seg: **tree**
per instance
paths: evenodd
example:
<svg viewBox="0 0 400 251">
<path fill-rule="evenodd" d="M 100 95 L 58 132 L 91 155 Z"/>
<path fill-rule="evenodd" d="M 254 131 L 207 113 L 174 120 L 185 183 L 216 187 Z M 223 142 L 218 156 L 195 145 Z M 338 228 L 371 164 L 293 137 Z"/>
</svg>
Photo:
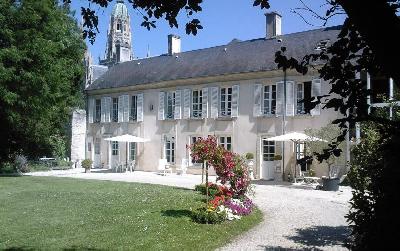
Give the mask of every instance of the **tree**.
<svg viewBox="0 0 400 251">
<path fill-rule="evenodd" d="M 81 33 L 68 8 L 59 6 L 56 0 L 8 0 L 0 2 L 0 122 L 1 126 L 0 137 L 2 144 L 0 151 L 0 162 L 8 161 L 16 154 L 24 154 L 33 157 L 44 155 L 51 155 L 59 143 L 60 139 L 66 139 L 66 130 L 72 107 L 83 106 L 82 92 L 83 66 L 83 59 L 85 47 L 82 38 Z"/>
</svg>

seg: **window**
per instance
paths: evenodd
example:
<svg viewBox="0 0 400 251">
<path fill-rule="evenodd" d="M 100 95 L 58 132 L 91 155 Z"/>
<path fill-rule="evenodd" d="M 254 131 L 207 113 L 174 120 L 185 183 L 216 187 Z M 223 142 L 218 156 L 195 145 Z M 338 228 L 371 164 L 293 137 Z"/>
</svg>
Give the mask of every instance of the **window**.
<svg viewBox="0 0 400 251">
<path fill-rule="evenodd" d="M 119 154 L 119 145 L 118 141 L 112 141 L 112 155 L 114 155 L 114 156 Z"/>
<path fill-rule="evenodd" d="M 232 140 L 230 136 L 222 136 L 220 137 L 219 138 L 219 145 L 225 148 L 226 150 L 231 151 L 232 149 Z"/>
<path fill-rule="evenodd" d="M 174 163 L 175 161 L 175 141 L 174 137 L 166 137 L 165 140 L 165 158 L 166 158 L 168 163 Z"/>
<path fill-rule="evenodd" d="M 264 115 L 268 115 L 275 114 L 276 112 L 276 85 L 266 85 L 265 87 L 264 85 L 263 98 L 263 113 Z"/>
<path fill-rule="evenodd" d="M 101 139 L 97 138 L 95 140 L 94 146 L 95 154 L 100 154 L 100 140 Z"/>
<path fill-rule="evenodd" d="M 174 119 L 175 101 L 175 92 L 166 92 L 165 98 L 166 96 L 165 109 L 165 118 L 168 119 Z"/>
<path fill-rule="evenodd" d="M 130 146 L 129 144 L 130 150 L 130 160 L 136 160 L 136 146 L 137 146 L 136 142 L 130 142 Z"/>
<path fill-rule="evenodd" d="M 312 98 L 311 93 L 311 85 L 312 87 L 311 81 L 306 81 L 308 82 L 300 83 L 296 84 L 296 93 L 297 97 L 296 100 L 296 109 L 295 107 L 296 114 L 309 114 L 311 109 L 311 102 Z"/>
<path fill-rule="evenodd" d="M 131 103 L 129 119 L 131 121 L 136 121 L 137 119 L 137 96 L 135 95 L 133 96 L 131 96 Z"/>
<path fill-rule="evenodd" d="M 117 22 L 117 31 L 121 31 L 122 26 L 121 23 L 122 22 Z"/>
<path fill-rule="evenodd" d="M 372 93 L 371 99 L 372 103 L 383 103 L 389 98 L 390 92 L 390 82 L 388 77 L 382 76 L 371 76 L 370 78 Z"/>
<path fill-rule="evenodd" d="M 96 99 L 95 102 L 95 122 L 100 122 L 101 120 L 101 101 L 100 99 Z"/>
<path fill-rule="evenodd" d="M 113 98 L 112 101 L 112 122 L 118 122 L 118 98 Z"/>
<path fill-rule="evenodd" d="M 297 143 L 296 146 L 296 155 L 297 163 L 300 165 L 301 171 L 306 172 L 308 170 L 307 166 L 307 162 L 305 161 L 298 161 L 304 159 L 306 151 L 306 144 L 304 143 Z"/>
<path fill-rule="evenodd" d="M 193 90 L 192 93 L 192 117 L 195 118 L 201 118 L 202 116 L 202 90 Z"/>
<path fill-rule="evenodd" d="M 201 138 L 200 136 L 192 136 L 191 139 L 191 144 L 194 144 L 197 140 Z M 200 164 L 203 162 L 200 160 L 195 161 L 192 157 L 191 162 L 194 164 Z"/>
<path fill-rule="evenodd" d="M 227 87 L 225 88 L 221 88 L 220 97 L 220 112 L 221 116 L 231 116 L 232 104 L 232 89 L 231 87 Z"/>
<path fill-rule="evenodd" d="M 87 151 L 92 151 L 91 148 L 91 144 L 92 143 L 88 142 L 87 149 Z"/>
<path fill-rule="evenodd" d="M 276 142 L 272 141 L 263 140 L 263 161 L 274 161 L 275 151 L 275 143 Z"/>
</svg>

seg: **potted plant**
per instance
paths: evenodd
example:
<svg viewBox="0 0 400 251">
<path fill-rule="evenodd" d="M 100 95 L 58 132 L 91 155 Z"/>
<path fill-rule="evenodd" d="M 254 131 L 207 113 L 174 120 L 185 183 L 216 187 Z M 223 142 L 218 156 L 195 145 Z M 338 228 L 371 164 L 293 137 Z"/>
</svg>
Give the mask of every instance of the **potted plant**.
<svg viewBox="0 0 400 251">
<path fill-rule="evenodd" d="M 247 152 L 245 156 L 248 168 L 250 179 L 254 180 L 254 168 L 253 170 L 254 164 L 254 154 L 250 152 Z"/>
<path fill-rule="evenodd" d="M 85 173 L 89 173 L 92 165 L 92 160 L 88 159 L 84 159 L 86 160 L 83 160 L 81 164 L 84 169 L 85 169 Z"/>
</svg>

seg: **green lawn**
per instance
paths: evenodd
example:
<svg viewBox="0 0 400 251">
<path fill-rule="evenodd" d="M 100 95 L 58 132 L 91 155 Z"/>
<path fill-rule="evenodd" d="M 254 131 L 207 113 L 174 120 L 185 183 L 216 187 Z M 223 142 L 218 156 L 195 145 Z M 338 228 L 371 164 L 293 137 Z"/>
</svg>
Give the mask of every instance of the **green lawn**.
<svg viewBox="0 0 400 251">
<path fill-rule="evenodd" d="M 202 196 L 191 190 L 157 185 L 104 181 L 84 180 L 65 178 L 39 177 L 0 177 L 0 249 L 14 248 L 19 249 L 147 249 L 165 250 L 212 249 L 222 246 L 227 243 L 235 236 L 251 228 L 261 221 L 262 216 L 259 210 L 239 221 L 229 222 L 218 225 L 205 225 L 194 223 L 189 216 L 190 208 L 194 209 L 202 205 Z"/>
</svg>

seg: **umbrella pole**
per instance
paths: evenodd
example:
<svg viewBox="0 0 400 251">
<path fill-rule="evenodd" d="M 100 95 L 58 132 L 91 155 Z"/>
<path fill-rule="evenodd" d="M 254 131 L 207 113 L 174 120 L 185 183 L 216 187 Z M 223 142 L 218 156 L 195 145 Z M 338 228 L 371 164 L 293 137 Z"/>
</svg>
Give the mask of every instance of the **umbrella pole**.
<svg viewBox="0 0 400 251">
<path fill-rule="evenodd" d="M 128 167 L 127 165 L 128 161 L 128 142 L 126 142 L 126 170 Z"/>
</svg>

